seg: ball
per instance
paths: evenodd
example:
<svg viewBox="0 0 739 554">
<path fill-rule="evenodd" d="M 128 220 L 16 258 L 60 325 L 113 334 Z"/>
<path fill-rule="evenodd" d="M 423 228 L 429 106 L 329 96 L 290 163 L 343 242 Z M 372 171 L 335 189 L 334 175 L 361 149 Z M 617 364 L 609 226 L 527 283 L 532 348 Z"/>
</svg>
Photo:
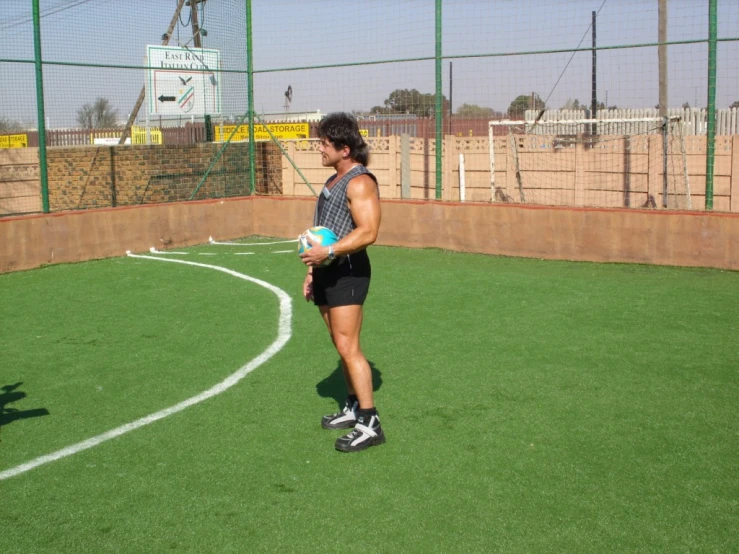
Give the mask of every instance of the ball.
<svg viewBox="0 0 739 554">
<path fill-rule="evenodd" d="M 334 232 L 330 229 L 322 226 L 316 226 L 308 229 L 298 237 L 298 253 L 301 254 L 307 251 L 312 247 L 308 241 L 308 237 L 315 244 L 319 244 L 323 246 L 327 246 L 337 243 L 338 239 Z M 330 264 L 332 260 L 327 259 L 320 265 L 325 266 Z"/>
</svg>

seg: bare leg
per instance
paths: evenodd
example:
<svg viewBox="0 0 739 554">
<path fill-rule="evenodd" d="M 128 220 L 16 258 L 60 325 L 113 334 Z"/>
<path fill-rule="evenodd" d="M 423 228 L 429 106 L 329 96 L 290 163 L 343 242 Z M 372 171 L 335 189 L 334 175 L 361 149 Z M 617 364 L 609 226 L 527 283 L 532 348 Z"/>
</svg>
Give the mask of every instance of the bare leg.
<svg viewBox="0 0 739 554">
<path fill-rule="evenodd" d="M 346 381 L 350 394 L 355 393 L 358 399 L 360 409 L 369 409 L 374 407 L 372 380 L 371 368 L 360 348 L 360 334 L 363 317 L 363 310 L 361 305 L 348 305 L 350 306 L 327 307 L 319 307 L 326 322 L 334 344 L 341 358 Z"/>
<path fill-rule="evenodd" d="M 324 321 L 327 327 L 332 340 L 335 344 L 331 328 L 331 324 L 329 316 L 329 306 L 319 306 L 319 310 Z M 347 370 L 346 365 L 343 359 L 341 359 L 341 364 L 342 370 L 349 395 L 355 395 L 355 391 L 352 384 Z"/>
</svg>

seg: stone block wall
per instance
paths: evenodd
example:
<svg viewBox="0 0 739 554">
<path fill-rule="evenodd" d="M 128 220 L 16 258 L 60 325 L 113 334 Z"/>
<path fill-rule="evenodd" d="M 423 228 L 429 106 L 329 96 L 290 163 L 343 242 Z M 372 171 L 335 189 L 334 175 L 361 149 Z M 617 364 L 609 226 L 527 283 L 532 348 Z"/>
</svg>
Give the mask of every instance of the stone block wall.
<svg viewBox="0 0 739 554">
<path fill-rule="evenodd" d="M 115 146 L 95 146 L 52 148 L 47 151 L 50 208 L 52 212 L 68 210 L 171 202 L 189 200 L 222 147 L 222 143 L 200 143 L 187 145 Z M 196 199 L 243 196 L 249 195 L 249 168 L 248 143 L 231 143 L 223 152 L 194 197 Z M 267 142 L 256 144 L 256 194 L 282 194 L 279 147 Z"/>
</svg>

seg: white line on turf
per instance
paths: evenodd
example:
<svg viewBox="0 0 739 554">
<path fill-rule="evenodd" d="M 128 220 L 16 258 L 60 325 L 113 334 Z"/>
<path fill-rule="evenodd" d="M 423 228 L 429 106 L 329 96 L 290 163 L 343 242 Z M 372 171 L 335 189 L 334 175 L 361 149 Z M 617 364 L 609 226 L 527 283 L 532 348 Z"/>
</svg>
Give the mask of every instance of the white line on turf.
<svg viewBox="0 0 739 554">
<path fill-rule="evenodd" d="M 160 251 L 158 250 L 154 247 L 150 247 L 149 252 L 150 250 L 150 253 L 158 254 L 177 255 L 185 255 L 189 254 L 187 252 L 165 251 Z"/>
<path fill-rule="evenodd" d="M 230 242 L 219 242 L 214 240 L 212 236 L 209 239 L 209 243 L 215 245 L 223 245 L 246 246 L 254 246 L 271 245 L 278 244 L 291 243 L 298 242 L 298 239 L 286 240 L 282 241 L 270 242 L 254 242 L 250 243 Z"/>
<path fill-rule="evenodd" d="M 272 254 L 292 253 L 295 251 L 291 250 L 284 250 L 282 251 L 277 251 L 269 252 Z"/>
<path fill-rule="evenodd" d="M 72 445 L 47 455 L 42 456 L 10 469 L 0 472 L 0 481 L 13 477 L 45 464 L 73 455 L 84 450 L 92 448 L 104 442 L 184 410 L 189 407 L 209 399 L 227 390 L 236 384 L 252 371 L 267 361 L 281 350 L 291 337 L 292 304 L 290 296 L 283 290 L 269 283 L 222 267 L 175 259 L 169 259 L 143 255 L 135 255 L 127 251 L 128 257 L 173 263 L 177 263 L 216 270 L 256 284 L 269 290 L 278 297 L 280 309 L 277 339 L 262 353 L 215 386 L 199 394 L 174 405 L 81 442 Z"/>
</svg>

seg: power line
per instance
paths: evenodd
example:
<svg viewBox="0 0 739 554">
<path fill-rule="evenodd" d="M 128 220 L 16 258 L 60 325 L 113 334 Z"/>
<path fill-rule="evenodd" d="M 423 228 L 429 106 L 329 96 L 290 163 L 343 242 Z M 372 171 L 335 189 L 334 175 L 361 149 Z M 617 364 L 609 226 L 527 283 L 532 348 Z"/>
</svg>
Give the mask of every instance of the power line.
<svg viewBox="0 0 739 554">
<path fill-rule="evenodd" d="M 29 15 L 16 15 L 16 16 L 5 18 L 7 19 L 0 19 L 0 25 L 10 24 L 19 22 L 23 20 L 28 19 Z M 62 2 L 52 6 L 40 10 L 41 15 L 47 12 L 60 7 L 67 3 L 67 4 L 78 0 L 62 0 Z"/>
<path fill-rule="evenodd" d="M 67 4 L 62 4 L 49 8 L 44 12 L 39 14 L 41 18 L 56 14 L 69 9 L 91 2 L 92 0 L 70 0 Z M 5 25 L 0 27 L 0 31 L 3 31 L 32 22 L 34 18 L 26 16 L 21 19 L 9 20 L 11 23 Z"/>
<path fill-rule="evenodd" d="M 544 101 L 544 105 L 546 106 L 546 104 L 561 80 L 574 57 L 577 52 L 574 50 L 571 56 L 549 94 Z M 590 31 L 592 25 L 592 21 L 591 21 L 576 48 L 578 50 Z M 608 0 L 603 0 L 602 5 L 597 9 L 596 18 L 600 12 L 607 1 Z M 542 112 L 543 115 L 543 109 Z"/>
</svg>

